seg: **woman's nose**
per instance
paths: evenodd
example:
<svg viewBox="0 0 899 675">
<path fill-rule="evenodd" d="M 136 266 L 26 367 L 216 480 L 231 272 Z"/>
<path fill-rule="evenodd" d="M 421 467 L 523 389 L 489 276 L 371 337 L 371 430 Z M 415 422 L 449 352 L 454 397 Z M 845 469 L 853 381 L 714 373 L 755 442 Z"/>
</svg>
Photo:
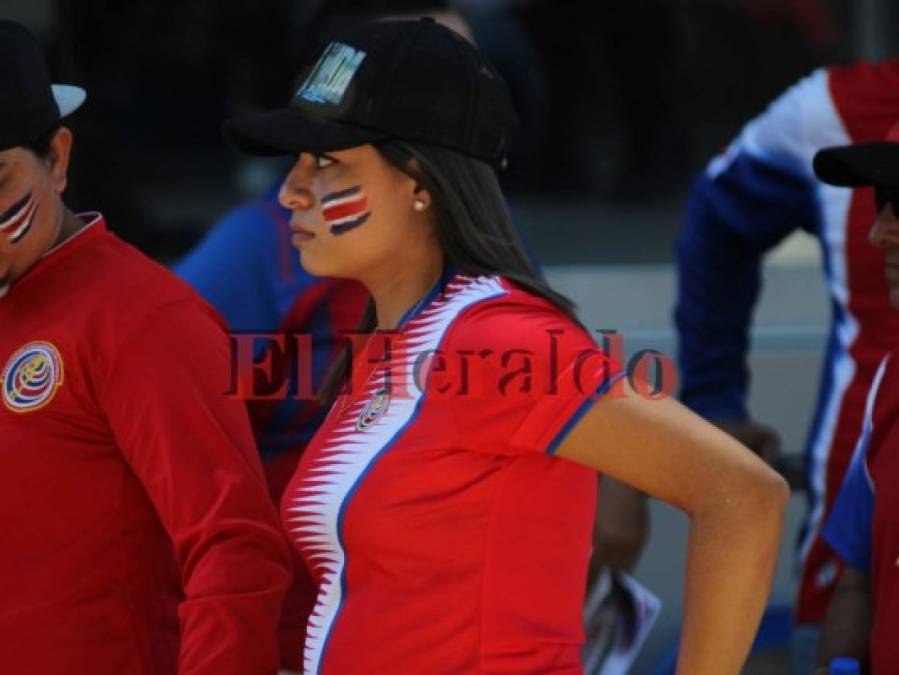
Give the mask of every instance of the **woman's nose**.
<svg viewBox="0 0 899 675">
<path fill-rule="evenodd" d="M 297 162 L 285 178 L 280 188 L 278 198 L 281 205 L 290 210 L 303 210 L 311 208 L 314 204 L 315 198 L 310 186 L 312 177 L 312 170 L 314 158 L 305 154 L 300 156 Z"/>
</svg>

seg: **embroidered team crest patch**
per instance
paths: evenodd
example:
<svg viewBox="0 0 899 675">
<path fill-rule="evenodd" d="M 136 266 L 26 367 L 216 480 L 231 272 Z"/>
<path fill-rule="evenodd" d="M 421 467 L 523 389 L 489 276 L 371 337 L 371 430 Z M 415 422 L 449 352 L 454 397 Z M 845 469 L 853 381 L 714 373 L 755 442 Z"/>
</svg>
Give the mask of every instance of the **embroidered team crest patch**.
<svg viewBox="0 0 899 675">
<path fill-rule="evenodd" d="M 363 51 L 355 49 L 343 43 L 335 42 L 330 44 L 296 94 L 297 97 L 315 103 L 339 104 L 353 77 L 366 55 Z"/>
<path fill-rule="evenodd" d="M 63 363 L 55 346 L 47 342 L 32 342 L 19 349 L 8 361 L 2 372 L 3 401 L 6 407 L 13 412 L 22 413 L 33 411 L 42 408 L 52 400 L 57 390 L 63 383 Z"/>
<path fill-rule="evenodd" d="M 375 423 L 387 410 L 390 400 L 389 392 L 385 389 L 380 389 L 365 406 L 361 412 L 355 428 L 359 431 L 365 430 Z"/>
</svg>

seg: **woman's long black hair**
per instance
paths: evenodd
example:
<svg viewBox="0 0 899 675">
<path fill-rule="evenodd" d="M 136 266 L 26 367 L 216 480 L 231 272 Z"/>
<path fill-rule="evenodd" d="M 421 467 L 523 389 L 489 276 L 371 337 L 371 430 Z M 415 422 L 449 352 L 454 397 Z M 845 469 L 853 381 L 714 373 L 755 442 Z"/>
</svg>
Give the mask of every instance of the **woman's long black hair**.
<svg viewBox="0 0 899 675">
<path fill-rule="evenodd" d="M 444 267 L 455 267 L 460 273 L 471 276 L 496 275 L 504 277 L 531 293 L 547 300 L 578 323 L 573 302 L 553 289 L 543 280 L 528 256 L 510 216 L 494 169 L 487 163 L 451 150 L 432 145 L 391 139 L 376 143 L 375 147 L 388 163 L 414 179 L 420 187 L 429 192 L 436 220 L 436 234 L 444 256 Z M 321 401 L 328 403 L 334 399 L 347 378 L 350 354 L 344 350 L 327 374 L 320 393 Z M 358 330 L 364 333 L 373 331 L 377 325 L 374 302 L 370 300 Z"/>
</svg>

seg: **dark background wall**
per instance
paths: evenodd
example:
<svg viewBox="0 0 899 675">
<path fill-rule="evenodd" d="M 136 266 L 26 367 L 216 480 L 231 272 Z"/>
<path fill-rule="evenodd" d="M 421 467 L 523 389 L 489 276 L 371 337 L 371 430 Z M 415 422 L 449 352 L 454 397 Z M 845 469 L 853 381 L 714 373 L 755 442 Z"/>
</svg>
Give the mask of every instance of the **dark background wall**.
<svg viewBox="0 0 899 675">
<path fill-rule="evenodd" d="M 545 262 L 646 261 L 667 259 L 679 218 L 680 200 L 690 177 L 778 92 L 819 64 L 881 53 L 892 32 L 887 3 L 868 0 L 470 0 L 453 3 L 471 23 L 475 38 L 509 81 L 525 125 L 510 168 L 503 177 L 516 217 Z M 408 2 L 276 0 L 1 0 L 0 16 L 21 19 L 41 36 L 56 80 L 83 85 L 89 92 L 88 104 L 71 121 L 77 140 L 69 202 L 74 209 L 101 209 L 117 232 L 163 260 L 178 257 L 230 206 L 259 192 L 277 178 L 283 163 L 248 161 L 227 150 L 217 132 L 222 119 L 238 111 L 286 102 L 300 65 L 323 39 L 322 30 L 335 15 L 397 4 L 413 9 L 435 3 Z M 611 219 L 632 225 L 611 230 L 596 223 Z"/>
</svg>

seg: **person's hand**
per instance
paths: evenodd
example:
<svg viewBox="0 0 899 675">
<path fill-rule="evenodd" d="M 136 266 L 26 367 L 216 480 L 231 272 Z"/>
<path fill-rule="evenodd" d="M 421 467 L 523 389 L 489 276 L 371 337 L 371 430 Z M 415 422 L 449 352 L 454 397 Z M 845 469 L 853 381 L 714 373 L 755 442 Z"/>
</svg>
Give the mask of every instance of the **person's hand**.
<svg viewBox="0 0 899 675">
<path fill-rule="evenodd" d="M 641 492 L 608 476 L 602 476 L 600 484 L 594 535 L 594 549 L 591 561 L 591 578 L 599 568 L 606 567 L 613 570 L 629 572 L 636 567 L 646 542 L 649 529 L 649 516 L 646 496 Z"/>
<path fill-rule="evenodd" d="M 770 466 L 777 466 L 782 458 L 781 440 L 779 434 L 772 428 L 752 420 L 728 419 L 730 420 L 712 420 L 713 424 L 724 431 L 751 450 Z"/>
</svg>

